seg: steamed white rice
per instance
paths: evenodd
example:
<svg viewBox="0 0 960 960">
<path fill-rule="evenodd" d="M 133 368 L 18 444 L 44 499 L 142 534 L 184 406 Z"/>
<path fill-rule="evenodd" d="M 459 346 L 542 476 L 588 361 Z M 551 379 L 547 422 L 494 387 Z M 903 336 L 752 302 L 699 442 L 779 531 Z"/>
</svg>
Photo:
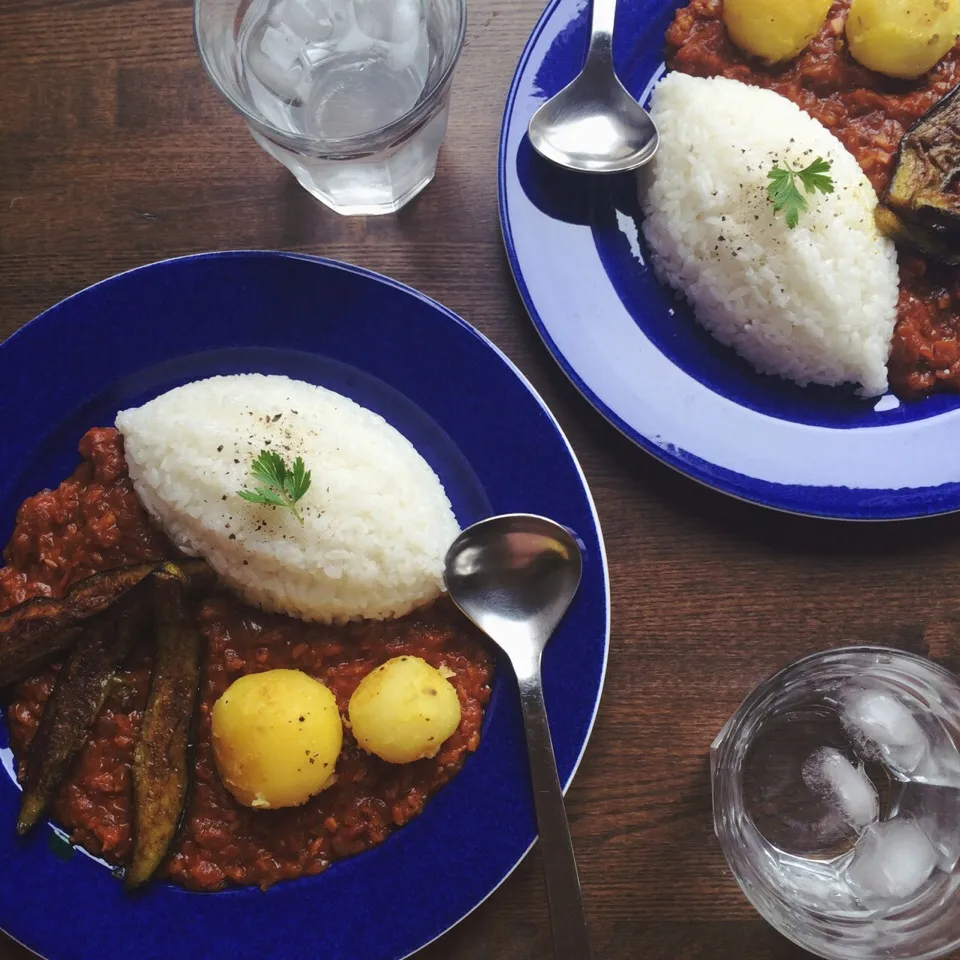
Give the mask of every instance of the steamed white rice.
<svg viewBox="0 0 960 960">
<path fill-rule="evenodd" d="M 204 557 L 224 580 L 255 605 L 303 619 L 333 623 L 358 618 L 384 619 L 404 614 L 441 593 L 444 556 L 459 529 L 441 482 L 413 445 L 381 417 L 330 390 L 284 377 L 251 374 L 210 378 L 178 387 L 141 407 L 120 412 L 116 423 L 124 438 L 127 464 L 139 497 L 170 538 L 187 553 Z M 297 506 L 305 519 L 302 526 L 290 510 L 248 503 L 236 495 L 239 490 L 256 486 L 249 467 L 263 448 L 280 452 L 289 467 L 299 455 L 312 474 L 312 485 Z"/>
<path fill-rule="evenodd" d="M 661 147 L 650 168 L 641 174 L 640 195 L 645 217 L 643 231 L 654 253 L 658 276 L 688 297 L 699 322 L 719 340 L 735 349 L 761 372 L 776 374 L 803 385 L 857 383 L 865 396 L 879 395 L 887 390 L 887 363 L 896 316 L 898 274 L 895 247 L 874 225 L 877 196 L 852 154 L 820 123 L 776 93 L 722 78 L 704 79 L 671 72 L 654 91 L 651 111 L 661 134 Z M 802 169 L 818 156 L 830 161 L 835 194 L 805 194 L 810 205 L 792 231 L 767 197 L 768 173 L 776 164 Z"/>
</svg>

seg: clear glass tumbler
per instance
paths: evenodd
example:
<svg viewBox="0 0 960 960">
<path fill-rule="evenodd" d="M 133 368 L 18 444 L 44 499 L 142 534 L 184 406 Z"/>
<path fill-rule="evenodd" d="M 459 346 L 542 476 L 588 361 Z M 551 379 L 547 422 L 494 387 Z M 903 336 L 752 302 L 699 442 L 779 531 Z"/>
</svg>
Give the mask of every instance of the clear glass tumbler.
<svg viewBox="0 0 960 960">
<path fill-rule="evenodd" d="M 220 93 L 241 113 L 260 146 L 290 169 L 307 192 L 341 214 L 380 214 L 398 211 L 432 180 L 446 129 L 452 73 L 463 45 L 466 26 L 466 0 L 195 0 L 195 32 L 202 63 Z"/>
<path fill-rule="evenodd" d="M 714 825 L 729 867 L 752 904 L 775 928 L 805 949 L 831 960 L 916 960 L 940 957 L 960 944 L 960 682 L 953 674 L 920 657 L 883 647 L 853 647 L 810 656 L 789 666 L 755 689 L 725 726 L 711 748 Z"/>
</svg>

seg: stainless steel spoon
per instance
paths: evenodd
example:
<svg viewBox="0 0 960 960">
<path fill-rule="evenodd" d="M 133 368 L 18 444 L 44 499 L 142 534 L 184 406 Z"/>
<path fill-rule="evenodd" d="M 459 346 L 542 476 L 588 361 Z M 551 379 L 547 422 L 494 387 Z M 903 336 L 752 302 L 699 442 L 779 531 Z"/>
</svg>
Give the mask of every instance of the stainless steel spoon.
<svg viewBox="0 0 960 960">
<path fill-rule="evenodd" d="M 583 70 L 574 80 L 540 107 L 529 121 L 528 133 L 531 144 L 538 153 L 562 167 L 581 172 L 614 173 L 636 169 L 650 161 L 658 150 L 659 136 L 655 123 L 644 108 L 629 94 L 616 75 L 612 55 L 612 39 L 615 16 L 616 0 L 593 0 L 590 44 Z"/>
<path fill-rule="evenodd" d="M 590 960 L 587 926 L 577 870 L 548 724 L 541 683 L 541 658 L 544 647 L 568 608 L 578 588 L 582 572 L 582 557 L 576 541 L 565 528 L 550 520 L 532 515 L 517 514 L 489 518 L 468 528 L 456 540 L 446 556 L 444 577 L 447 591 L 460 610 L 504 651 L 511 663 L 518 682 L 529 757 L 541 851 L 552 924 L 556 960 Z"/>
</svg>

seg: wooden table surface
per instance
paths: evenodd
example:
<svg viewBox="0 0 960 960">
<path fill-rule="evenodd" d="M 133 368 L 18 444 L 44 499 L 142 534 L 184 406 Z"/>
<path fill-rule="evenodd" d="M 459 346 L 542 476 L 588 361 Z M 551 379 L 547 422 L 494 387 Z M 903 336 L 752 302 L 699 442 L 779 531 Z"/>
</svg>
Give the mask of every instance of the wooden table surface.
<svg viewBox="0 0 960 960">
<path fill-rule="evenodd" d="M 566 381 L 538 339 L 515 292 L 502 246 L 497 209 L 496 150 L 502 107 L 514 66 L 541 9 L 538 0 L 471 0 L 468 42 L 458 69 L 448 134 L 434 184 L 397 217 L 342 219 L 316 203 L 260 148 L 206 80 L 194 51 L 190 0 L 1 0 L 0 16 L 0 336 L 6 336 L 52 303 L 117 271 L 171 256 L 215 249 L 272 248 L 330 256 L 380 271 L 430 294 L 490 336 L 532 380 L 567 431 L 592 487 L 607 541 L 613 594 L 613 635 L 606 689 L 593 738 L 567 800 L 597 960 L 774 959 L 804 957 L 757 917 L 727 871 L 711 827 L 707 747 L 751 686 L 796 656 L 847 643 L 884 643 L 923 653 L 959 669 L 957 592 L 960 570 L 957 518 L 912 524 L 853 526 L 807 521 L 762 511 L 698 487 L 634 448 L 600 418 Z M 539 860 L 535 852 L 486 904 L 421 956 L 426 960 L 521 960 L 553 956 Z M 0 959 L 21 960 L 30 954 L 0 936 Z M 75 958 L 96 960 L 96 946 L 78 945 Z"/>
</svg>

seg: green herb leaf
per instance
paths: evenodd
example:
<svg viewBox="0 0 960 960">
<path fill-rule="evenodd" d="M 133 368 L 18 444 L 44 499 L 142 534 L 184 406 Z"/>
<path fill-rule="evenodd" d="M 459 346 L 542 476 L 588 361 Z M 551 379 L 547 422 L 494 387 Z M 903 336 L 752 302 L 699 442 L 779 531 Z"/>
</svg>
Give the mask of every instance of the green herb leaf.
<svg viewBox="0 0 960 960">
<path fill-rule="evenodd" d="M 253 491 L 244 489 L 238 492 L 238 496 L 249 502 L 284 507 L 287 505 L 287 500 L 271 488 L 261 487 Z"/>
<path fill-rule="evenodd" d="M 254 478 L 266 484 L 280 488 L 283 483 L 283 479 L 286 473 L 286 467 L 282 457 L 275 452 L 263 449 L 251 466 L 251 473 Z"/>
<path fill-rule="evenodd" d="M 806 199 L 797 188 L 793 173 L 779 168 L 775 168 L 768 175 L 772 182 L 768 188 L 768 197 L 774 204 L 775 214 L 784 209 L 787 226 L 792 229 L 798 224 L 800 212 L 806 210 L 808 206 Z"/>
<path fill-rule="evenodd" d="M 835 189 L 834 181 L 829 174 L 832 165 L 830 161 L 825 160 L 821 157 L 817 157 L 814 161 L 797 174 L 809 194 L 819 191 L 825 194 L 832 194 Z"/>
<path fill-rule="evenodd" d="M 302 458 L 297 456 L 292 469 L 288 469 L 282 456 L 274 451 L 263 449 L 251 465 L 250 472 L 252 477 L 261 484 L 252 490 L 244 489 L 238 491 L 238 496 L 247 502 L 289 509 L 302 525 L 305 521 L 296 506 L 310 487 L 311 477 L 310 471 L 306 471 Z"/>
<path fill-rule="evenodd" d="M 301 457 L 298 456 L 294 463 L 292 475 L 293 477 L 293 497 L 298 500 L 307 492 L 310 487 L 312 479 L 310 471 L 305 470 L 305 465 Z"/>
<path fill-rule="evenodd" d="M 831 161 L 818 157 L 802 170 L 795 170 L 785 163 L 783 167 L 775 166 L 768 174 L 768 178 L 771 182 L 767 190 L 768 199 L 774 203 L 774 213 L 784 212 L 786 225 L 793 230 L 799 223 L 800 214 L 809 208 L 808 201 L 799 188 L 798 181 L 805 189 L 808 194 L 819 192 L 826 194 L 834 193 L 835 188 L 834 181 L 828 172 L 832 166 Z"/>
</svg>

